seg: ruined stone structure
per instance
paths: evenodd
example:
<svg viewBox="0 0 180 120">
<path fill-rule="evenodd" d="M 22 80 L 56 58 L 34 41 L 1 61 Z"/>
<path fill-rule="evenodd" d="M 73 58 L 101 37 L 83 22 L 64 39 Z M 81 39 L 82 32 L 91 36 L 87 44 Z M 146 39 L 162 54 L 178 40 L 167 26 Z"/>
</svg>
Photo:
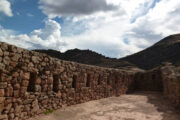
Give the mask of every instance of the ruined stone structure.
<svg viewBox="0 0 180 120">
<path fill-rule="evenodd" d="M 26 119 L 45 112 L 46 111 L 52 109 L 57 109 L 69 105 L 77 104 L 89 101 L 108 97 L 113 96 L 117 96 L 131 92 L 135 90 L 147 90 L 162 91 L 167 98 L 170 98 L 172 102 L 176 104 L 176 106 L 180 106 L 180 89 L 180 77 L 177 72 L 175 67 L 171 66 L 165 66 L 146 72 L 135 71 L 105 68 L 80 64 L 77 63 L 64 61 L 53 58 L 46 55 L 16 47 L 5 43 L 0 43 L 0 120 L 19 120 Z"/>
</svg>

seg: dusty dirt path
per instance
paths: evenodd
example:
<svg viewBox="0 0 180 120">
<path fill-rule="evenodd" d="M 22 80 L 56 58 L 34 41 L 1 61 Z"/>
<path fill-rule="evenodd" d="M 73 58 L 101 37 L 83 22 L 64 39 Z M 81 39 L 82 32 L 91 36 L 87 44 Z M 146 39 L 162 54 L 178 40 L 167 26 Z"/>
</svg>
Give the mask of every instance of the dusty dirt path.
<svg viewBox="0 0 180 120">
<path fill-rule="evenodd" d="M 49 115 L 42 115 L 42 116 L 30 119 L 31 120 L 180 120 L 180 112 L 175 110 L 174 108 L 169 105 L 159 93 L 139 92 L 134 94 L 128 95 L 123 95 L 119 97 L 113 97 L 89 102 L 72 106 L 58 110 Z"/>
</svg>

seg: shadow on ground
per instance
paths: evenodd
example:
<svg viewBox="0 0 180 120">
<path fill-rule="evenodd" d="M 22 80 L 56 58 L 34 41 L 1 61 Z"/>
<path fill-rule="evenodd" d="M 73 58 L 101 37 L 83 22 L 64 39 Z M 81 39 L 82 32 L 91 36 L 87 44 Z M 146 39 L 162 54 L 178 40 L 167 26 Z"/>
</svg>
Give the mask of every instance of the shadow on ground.
<svg viewBox="0 0 180 120">
<path fill-rule="evenodd" d="M 139 93 L 135 93 L 135 95 L 144 95 L 148 97 L 148 101 L 147 102 L 154 105 L 157 109 L 157 111 L 162 113 L 162 120 L 180 120 L 180 111 L 179 107 L 178 109 L 174 106 L 173 105 L 173 104 L 168 101 L 167 98 L 163 97 L 164 96 L 160 93 L 154 92 L 137 92 Z"/>
</svg>

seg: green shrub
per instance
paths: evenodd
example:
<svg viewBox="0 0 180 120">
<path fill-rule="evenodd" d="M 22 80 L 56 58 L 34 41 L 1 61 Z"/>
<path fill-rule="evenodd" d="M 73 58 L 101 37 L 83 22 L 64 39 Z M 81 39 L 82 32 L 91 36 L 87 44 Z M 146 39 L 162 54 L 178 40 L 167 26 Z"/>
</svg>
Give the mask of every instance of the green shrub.
<svg viewBox="0 0 180 120">
<path fill-rule="evenodd" d="M 47 115 L 55 111 L 51 109 L 49 111 L 48 109 L 45 113 L 45 115 Z"/>
</svg>

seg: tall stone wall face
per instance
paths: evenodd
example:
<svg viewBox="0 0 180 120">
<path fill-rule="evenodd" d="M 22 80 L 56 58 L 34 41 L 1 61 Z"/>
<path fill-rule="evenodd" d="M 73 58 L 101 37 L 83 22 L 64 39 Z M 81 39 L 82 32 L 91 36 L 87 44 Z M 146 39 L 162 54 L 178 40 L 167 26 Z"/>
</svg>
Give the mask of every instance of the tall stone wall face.
<svg viewBox="0 0 180 120">
<path fill-rule="evenodd" d="M 168 65 L 169 66 L 164 66 L 161 68 L 162 72 L 163 87 L 164 91 L 163 92 L 164 96 L 168 98 L 173 104 L 175 107 L 180 108 L 180 73 L 179 69 L 178 71 L 176 67 Z"/>
<path fill-rule="evenodd" d="M 143 72 L 138 72 L 135 74 L 134 81 L 134 90 L 143 91 L 158 91 L 163 93 L 164 97 L 165 97 L 170 101 L 172 102 L 175 107 L 180 108 L 180 72 L 177 68 L 177 67 L 170 65 L 172 64 L 167 64 L 152 70 Z"/>
<path fill-rule="evenodd" d="M 162 92 L 163 90 L 163 84 L 161 72 L 163 72 L 159 69 L 161 68 L 157 68 L 149 71 L 141 72 L 136 73 L 134 81 L 135 83 L 135 90 L 140 91 L 157 91 Z"/>
<path fill-rule="evenodd" d="M 107 68 L 102 68 L 98 67 L 79 64 L 72 62 L 63 61 L 56 59 L 50 57 L 46 55 L 23 49 L 10 45 L 4 43 L 0 43 L 0 120 L 19 120 L 28 118 L 44 112 L 51 109 L 57 109 L 69 105 L 77 104 L 89 101 L 108 97 L 113 96 L 118 96 L 127 92 L 134 89 L 134 72 L 120 70 Z"/>
</svg>

